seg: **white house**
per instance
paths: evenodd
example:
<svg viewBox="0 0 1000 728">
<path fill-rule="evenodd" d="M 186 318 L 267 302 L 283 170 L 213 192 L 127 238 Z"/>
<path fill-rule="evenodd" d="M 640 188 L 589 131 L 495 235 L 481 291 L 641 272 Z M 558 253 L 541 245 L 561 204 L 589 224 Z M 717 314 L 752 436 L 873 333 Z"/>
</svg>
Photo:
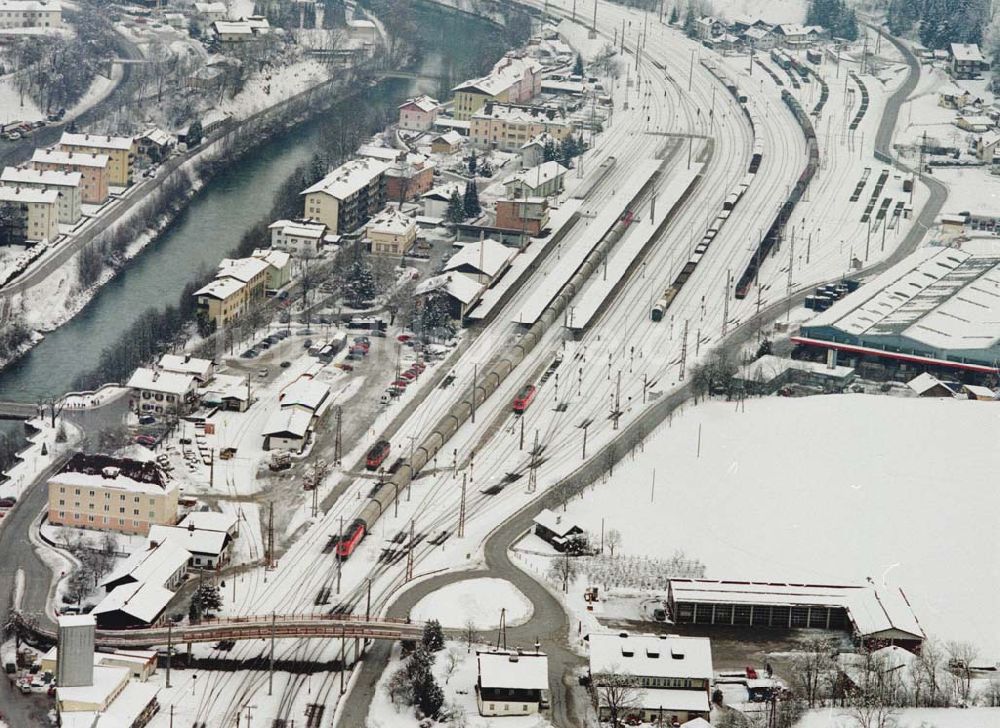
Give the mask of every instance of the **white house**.
<svg viewBox="0 0 1000 728">
<path fill-rule="evenodd" d="M 322 249 L 327 228 L 325 224 L 310 220 L 288 220 L 282 219 L 270 224 L 272 247 L 279 250 L 283 250 L 298 258 L 318 256 Z"/>
<path fill-rule="evenodd" d="M 477 652 L 478 676 L 476 687 L 477 706 L 482 716 L 519 716 L 537 714 L 542 706 L 546 703 L 549 689 L 547 656 L 542 653 L 494 652 Z"/>
<path fill-rule="evenodd" d="M 273 413 L 262 433 L 264 437 L 264 450 L 291 450 L 299 453 L 304 449 L 308 441 L 308 436 L 313 420 L 313 414 L 308 410 L 296 407 L 282 407 Z"/>
<path fill-rule="evenodd" d="M 443 220 L 447 215 L 448 205 L 453 193 L 457 192 L 461 200 L 462 195 L 462 191 L 457 182 L 450 182 L 445 184 L 438 186 L 421 196 L 424 206 L 423 212 L 425 217 Z"/>
<path fill-rule="evenodd" d="M 505 179 L 503 183 L 509 197 L 547 197 L 561 191 L 567 168 L 555 161 L 548 161 L 534 167 L 522 170 Z"/>
<path fill-rule="evenodd" d="M 193 357 L 189 354 L 176 355 L 172 354 L 164 354 L 157 364 L 161 370 L 194 376 L 202 385 L 214 377 L 215 367 L 212 360 Z"/>
<path fill-rule="evenodd" d="M 131 405 L 138 412 L 145 414 L 184 414 L 193 402 L 196 390 L 196 379 L 192 374 L 164 371 L 140 367 L 133 374 L 126 386 L 132 390 Z"/>
<path fill-rule="evenodd" d="M 190 568 L 205 570 L 215 569 L 228 563 L 232 538 L 226 531 L 204 530 L 195 527 L 190 523 L 185 526 L 177 526 L 155 525 L 150 528 L 148 537 L 151 544 L 164 545 L 185 550 L 191 554 L 188 563 Z"/>
</svg>

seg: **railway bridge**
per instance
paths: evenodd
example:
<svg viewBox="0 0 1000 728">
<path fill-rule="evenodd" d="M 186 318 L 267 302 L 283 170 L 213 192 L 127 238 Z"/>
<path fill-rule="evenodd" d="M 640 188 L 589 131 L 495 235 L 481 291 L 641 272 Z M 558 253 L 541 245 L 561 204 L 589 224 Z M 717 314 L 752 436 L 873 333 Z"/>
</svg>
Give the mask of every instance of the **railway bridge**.
<svg viewBox="0 0 1000 728">
<path fill-rule="evenodd" d="M 361 638 L 385 640 L 420 639 L 424 624 L 400 619 L 385 618 L 381 619 L 367 618 L 363 615 L 323 614 L 295 614 L 291 615 L 269 614 L 203 620 L 197 623 L 114 630 L 97 630 L 95 634 L 95 646 L 104 648 L 135 649 L 182 643 L 195 643 L 272 638 Z M 23 632 L 49 643 L 57 644 L 57 633 L 52 624 L 40 625 L 18 613 L 16 618 Z"/>
</svg>

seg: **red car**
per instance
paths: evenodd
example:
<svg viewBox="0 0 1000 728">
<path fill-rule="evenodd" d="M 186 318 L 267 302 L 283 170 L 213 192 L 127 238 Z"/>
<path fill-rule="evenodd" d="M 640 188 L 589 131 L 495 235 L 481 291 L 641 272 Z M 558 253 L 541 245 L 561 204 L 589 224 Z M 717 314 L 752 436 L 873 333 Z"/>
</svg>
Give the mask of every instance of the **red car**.
<svg viewBox="0 0 1000 728">
<path fill-rule="evenodd" d="M 404 379 L 398 379 L 391 383 L 390 386 L 399 388 L 403 388 L 407 387 L 410 382 Z"/>
<path fill-rule="evenodd" d="M 401 334 L 397 336 L 397 340 L 400 342 L 404 342 L 409 341 L 412 337 L 411 335 L 407 334 Z"/>
<path fill-rule="evenodd" d="M 416 374 L 409 370 L 401 373 L 400 376 L 401 379 L 405 379 L 409 381 L 416 379 Z"/>
<path fill-rule="evenodd" d="M 156 439 L 149 435 L 140 434 L 135 437 L 134 441 L 138 444 L 151 448 L 156 445 Z"/>
</svg>

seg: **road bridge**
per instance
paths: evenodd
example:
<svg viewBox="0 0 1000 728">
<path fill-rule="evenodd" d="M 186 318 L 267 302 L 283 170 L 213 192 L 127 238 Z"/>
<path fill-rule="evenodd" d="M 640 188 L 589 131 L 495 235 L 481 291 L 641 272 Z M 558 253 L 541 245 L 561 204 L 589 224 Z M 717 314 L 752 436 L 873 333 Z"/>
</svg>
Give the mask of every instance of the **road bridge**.
<svg viewBox="0 0 1000 728">
<path fill-rule="evenodd" d="M 115 630 L 97 630 L 95 634 L 95 646 L 104 648 L 135 649 L 171 644 L 198 643 L 269 638 L 363 638 L 381 640 L 421 639 L 424 624 L 401 619 L 373 619 L 362 615 L 320 614 L 296 614 L 292 615 L 256 615 L 204 620 L 200 622 L 142 628 Z M 15 617 L 23 633 L 49 643 L 58 643 L 57 633 L 50 624 L 39 625 L 19 613 Z"/>
<path fill-rule="evenodd" d="M 35 403 L 25 402 L 0 401 L 0 419 L 28 420 L 39 416 L 40 410 L 39 405 Z"/>
</svg>

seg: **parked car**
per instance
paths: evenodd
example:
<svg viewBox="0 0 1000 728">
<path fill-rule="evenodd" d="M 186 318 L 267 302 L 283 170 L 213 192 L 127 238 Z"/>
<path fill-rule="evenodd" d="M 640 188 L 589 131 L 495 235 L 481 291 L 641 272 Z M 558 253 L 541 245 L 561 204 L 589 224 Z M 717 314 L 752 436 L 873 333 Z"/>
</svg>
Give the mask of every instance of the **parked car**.
<svg viewBox="0 0 1000 728">
<path fill-rule="evenodd" d="M 409 381 L 415 380 L 417 375 L 410 371 L 405 371 L 401 373 L 400 378 Z"/>
<path fill-rule="evenodd" d="M 12 508 L 16 503 L 16 497 L 4 497 L 0 499 L 0 508 Z"/>
<path fill-rule="evenodd" d="M 290 367 L 290 361 L 285 360 L 287 361 L 281 361 L 279 365 L 282 368 L 286 368 Z"/>
<path fill-rule="evenodd" d="M 350 372 L 354 370 L 354 366 L 345 362 L 341 362 L 335 365 L 335 366 L 343 371 Z"/>
<path fill-rule="evenodd" d="M 149 415 L 141 415 L 138 419 L 139 425 L 150 425 L 155 424 L 156 420 L 155 416 Z"/>
<path fill-rule="evenodd" d="M 135 437 L 134 440 L 136 443 L 144 446 L 148 448 L 153 448 L 156 444 L 156 439 L 149 435 L 140 434 Z"/>
<path fill-rule="evenodd" d="M 313 340 L 311 338 L 307 338 L 303 343 L 303 348 L 307 349 L 307 350 L 311 348 L 313 344 Z"/>
<path fill-rule="evenodd" d="M 260 369 L 259 368 L 257 375 L 260 378 L 265 378 L 267 377 L 269 373 L 269 369 L 265 367 Z"/>
<path fill-rule="evenodd" d="M 251 359 L 258 356 L 258 352 L 254 349 L 249 349 L 241 354 L 241 358 Z"/>
<path fill-rule="evenodd" d="M 391 386 L 403 389 L 409 385 L 409 381 L 402 379 L 397 379 L 391 383 Z"/>
</svg>

